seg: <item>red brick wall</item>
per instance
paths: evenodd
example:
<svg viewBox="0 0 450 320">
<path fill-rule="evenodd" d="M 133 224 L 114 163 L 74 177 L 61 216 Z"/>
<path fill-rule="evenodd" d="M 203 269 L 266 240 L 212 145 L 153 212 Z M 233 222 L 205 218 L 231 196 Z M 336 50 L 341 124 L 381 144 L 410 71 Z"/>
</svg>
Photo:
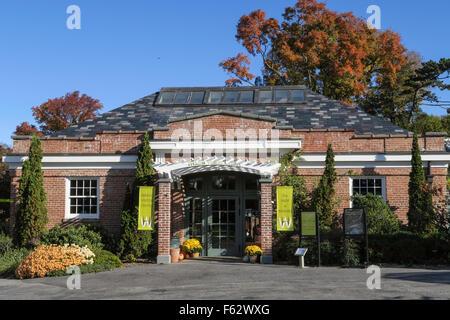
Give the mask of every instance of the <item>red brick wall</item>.
<svg viewBox="0 0 450 320">
<path fill-rule="evenodd" d="M 183 186 L 181 183 L 181 189 L 176 189 L 172 191 L 172 204 L 171 227 L 171 236 L 180 238 L 180 245 L 182 245 L 184 241 L 184 229 L 185 225 L 184 216 L 184 193 Z"/>
<path fill-rule="evenodd" d="M 272 183 L 261 182 L 261 243 L 261 247 L 264 256 L 272 256 L 272 219 L 273 215 L 272 200 Z"/>
<path fill-rule="evenodd" d="M 172 204 L 171 189 L 171 182 L 163 182 L 159 181 L 158 184 L 158 249 L 158 256 L 166 256 L 170 255 L 170 248 L 171 226 L 171 208 Z"/>
<path fill-rule="evenodd" d="M 354 131 L 344 130 L 285 130 L 279 130 L 279 139 L 302 139 L 302 151 L 309 152 L 326 152 L 328 143 L 332 143 L 335 152 L 374 152 L 411 151 L 412 138 L 404 135 L 387 136 L 389 135 L 367 136 L 355 135 Z M 136 154 L 142 139 L 143 132 L 105 132 L 97 133 L 96 138 L 72 138 L 68 139 L 56 138 L 42 139 L 43 154 L 66 153 L 95 153 L 112 154 L 129 153 Z M 221 133 L 224 140 L 227 136 L 227 130 L 240 129 L 244 131 L 249 130 L 255 130 L 258 135 L 260 129 L 273 129 L 276 125 L 275 121 L 259 120 L 226 115 L 214 115 L 198 119 L 194 119 L 169 123 L 170 130 L 157 130 L 153 132 L 153 140 L 170 139 L 175 129 L 188 129 L 193 139 L 195 134 L 201 136 L 210 129 L 218 129 Z M 418 139 L 421 150 L 434 151 L 444 151 L 444 137 L 425 136 Z M 30 140 L 14 140 L 13 152 L 19 154 L 28 153 Z M 195 122 L 202 122 L 202 132 L 194 132 Z M 244 139 L 242 131 L 232 138 Z"/>
<path fill-rule="evenodd" d="M 344 209 L 349 207 L 350 203 L 350 177 L 359 175 L 364 176 L 381 176 L 386 178 L 386 200 L 400 220 L 407 224 L 407 214 L 409 203 L 408 187 L 410 168 L 367 168 L 365 169 L 352 169 L 351 175 L 349 172 L 350 169 L 337 169 L 338 177 L 336 185 L 336 195 L 339 201 L 339 213 L 342 214 Z M 436 189 L 442 188 L 440 193 L 434 197 L 434 201 L 445 200 L 445 188 L 442 189 L 445 185 L 447 172 L 446 168 L 432 168 L 433 182 L 433 188 Z M 309 190 L 316 186 L 323 173 L 323 169 L 309 169 L 299 168 L 296 174 L 304 176 L 306 182 Z"/>
<path fill-rule="evenodd" d="M 47 205 L 49 221 L 48 228 L 50 228 L 65 221 L 66 182 L 66 177 L 90 177 L 99 178 L 100 183 L 99 204 L 100 209 L 99 220 L 109 231 L 116 233 L 120 232 L 120 227 L 121 215 L 126 188 L 127 183 L 132 183 L 135 176 L 135 170 L 44 170 L 44 188 L 47 195 Z M 12 199 L 17 199 L 18 183 L 21 174 L 21 170 L 11 170 L 12 180 L 11 193 Z M 13 203 L 11 209 L 11 223 L 14 224 L 14 215 L 17 205 Z"/>
<path fill-rule="evenodd" d="M 169 130 L 157 131 L 154 132 L 154 139 L 168 139 L 170 140 L 175 130 L 186 129 L 191 133 L 191 140 L 197 137 L 202 137 L 209 130 L 217 129 L 221 134 L 223 139 L 227 139 L 227 130 L 235 130 L 240 129 L 245 131 L 248 130 L 255 130 L 257 135 L 259 133 L 259 129 L 271 129 L 277 124 L 272 121 L 258 120 L 246 118 L 240 118 L 235 116 L 221 115 L 214 115 L 201 118 L 179 121 L 170 123 Z M 233 138 L 243 138 L 241 135 L 232 135 Z"/>
<path fill-rule="evenodd" d="M 100 220 L 111 231 L 118 232 L 120 225 L 120 219 L 126 183 L 134 180 L 134 170 L 44 170 L 44 186 L 47 193 L 47 203 L 50 220 L 49 228 L 63 221 L 65 212 L 65 176 L 91 176 L 100 178 Z M 302 152 L 326 152 L 328 143 L 332 143 L 335 152 L 380 152 L 399 151 L 410 152 L 412 139 L 403 135 L 391 136 L 359 136 L 350 130 L 290 130 L 282 129 L 279 138 L 289 138 L 302 139 Z M 57 138 L 43 139 L 42 143 L 44 154 L 66 153 L 71 154 L 83 153 L 104 154 L 136 153 L 144 132 L 105 132 L 97 133 L 96 138 L 75 138 L 67 139 Z M 207 117 L 170 123 L 169 130 L 155 130 L 153 139 L 170 139 L 173 130 L 182 128 L 190 130 L 193 137 L 194 124 L 197 120 L 202 122 L 202 134 L 209 129 L 219 129 L 226 138 L 227 129 L 257 130 L 274 128 L 276 123 L 269 120 L 261 120 L 225 115 L 215 115 Z M 378 168 L 376 169 L 352 169 L 357 174 L 386 176 L 386 192 L 387 200 L 392 207 L 396 207 L 396 214 L 405 221 L 408 208 L 408 192 L 409 168 Z M 172 229 L 168 231 L 170 241 L 170 234 L 182 236 L 182 222 L 183 206 L 181 193 L 177 191 L 172 194 Z M 337 195 L 341 200 L 340 211 L 349 206 L 349 183 L 348 170 L 338 170 L 339 178 L 337 186 Z M 427 136 L 419 139 L 421 150 L 444 151 L 444 137 Z M 322 169 L 299 169 L 299 174 L 304 176 L 310 186 L 322 175 Z M 433 186 L 445 190 L 446 168 L 436 168 L 432 170 L 435 176 Z M 13 152 L 17 154 L 24 154 L 28 152 L 30 140 L 15 140 Z M 17 188 L 20 170 L 12 170 L 12 183 L 11 187 L 13 200 L 17 195 Z M 16 208 L 16 204 L 12 203 L 12 214 Z"/>
</svg>

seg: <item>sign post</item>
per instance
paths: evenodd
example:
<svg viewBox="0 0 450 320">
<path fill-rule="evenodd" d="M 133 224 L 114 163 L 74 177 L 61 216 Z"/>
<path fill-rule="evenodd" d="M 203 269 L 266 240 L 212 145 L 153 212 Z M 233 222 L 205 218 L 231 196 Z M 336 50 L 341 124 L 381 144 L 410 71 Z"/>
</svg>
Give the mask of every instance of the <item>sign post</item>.
<svg viewBox="0 0 450 320">
<path fill-rule="evenodd" d="M 303 269 L 304 267 L 305 269 L 304 261 L 304 257 L 306 253 L 309 250 L 306 248 L 298 248 L 295 254 L 295 256 L 299 256 L 299 267 Z"/>
<path fill-rule="evenodd" d="M 154 226 L 154 200 L 155 190 L 153 186 L 139 186 L 139 202 L 138 225 L 138 230 L 153 230 Z"/>
<path fill-rule="evenodd" d="M 364 208 L 346 208 L 344 210 L 343 221 L 344 237 L 364 237 L 365 244 L 366 260 L 366 264 L 369 265 L 368 241 L 367 216 Z"/>
<path fill-rule="evenodd" d="M 315 237 L 316 239 L 318 254 L 317 264 L 319 268 L 321 263 L 320 252 L 320 240 L 319 221 L 318 214 L 315 212 L 302 212 L 300 221 L 301 225 L 300 229 L 301 233 L 301 237 Z"/>
</svg>

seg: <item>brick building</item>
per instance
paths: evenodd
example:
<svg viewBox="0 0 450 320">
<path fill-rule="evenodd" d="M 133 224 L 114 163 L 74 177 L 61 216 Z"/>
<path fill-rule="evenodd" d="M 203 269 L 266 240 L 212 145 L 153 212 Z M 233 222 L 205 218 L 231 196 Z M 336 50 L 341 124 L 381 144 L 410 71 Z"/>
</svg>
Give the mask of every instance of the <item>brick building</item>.
<svg viewBox="0 0 450 320">
<path fill-rule="evenodd" d="M 272 189 L 278 172 L 280 155 L 297 150 L 301 150 L 301 157 L 295 160 L 298 167 L 297 174 L 303 176 L 311 189 L 323 173 L 325 155 L 328 143 L 333 145 L 338 179 L 336 187 L 340 212 L 351 205 L 351 195 L 372 193 L 382 196 L 402 221 L 406 222 L 412 136 L 409 132 L 355 108 L 327 98 L 300 86 L 281 87 L 243 87 L 163 88 L 158 92 L 42 139 L 44 180 L 49 218 L 49 227 L 74 219 L 85 221 L 99 221 L 112 232 L 120 231 L 120 217 L 127 183 L 134 179 L 138 149 L 145 131 L 150 133 L 156 171 L 159 177 L 157 185 L 158 262 L 169 263 L 170 237 L 179 237 L 181 241 L 191 237 L 199 238 L 204 246 L 204 255 L 242 255 L 246 242 L 257 241 L 263 249 L 263 263 L 272 262 Z M 420 137 L 422 156 L 428 179 L 435 188 L 443 190 L 442 199 L 444 199 L 449 155 L 445 150 L 444 133 L 430 133 Z M 9 165 L 12 179 L 11 195 L 16 200 L 22 162 L 30 146 L 30 137 L 15 136 L 13 153 L 4 159 Z M 11 207 L 13 225 L 16 206 L 15 201 Z"/>
</svg>

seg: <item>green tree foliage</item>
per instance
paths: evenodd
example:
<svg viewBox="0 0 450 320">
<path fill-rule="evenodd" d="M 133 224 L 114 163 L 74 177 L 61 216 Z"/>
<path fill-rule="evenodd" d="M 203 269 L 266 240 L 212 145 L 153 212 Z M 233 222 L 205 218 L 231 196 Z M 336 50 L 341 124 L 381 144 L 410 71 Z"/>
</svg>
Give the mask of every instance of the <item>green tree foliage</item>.
<svg viewBox="0 0 450 320">
<path fill-rule="evenodd" d="M 383 81 L 370 85 L 364 96 L 358 99 L 358 105 L 365 111 L 371 114 L 392 122 L 397 125 L 404 128 L 409 128 L 408 115 L 408 110 L 412 109 L 413 94 L 411 89 L 407 83 L 415 74 L 416 70 L 420 68 L 421 64 L 421 58 L 419 54 L 414 52 L 406 52 L 407 63 L 397 72 L 395 81 Z"/>
<path fill-rule="evenodd" d="M 370 193 L 364 196 L 358 194 L 352 197 L 353 207 L 358 208 L 364 208 L 367 215 L 368 230 L 369 234 L 391 234 L 399 231 L 399 221 L 388 205 L 384 202 L 382 197 Z"/>
<path fill-rule="evenodd" d="M 297 168 L 294 162 L 294 159 L 300 157 L 300 152 L 294 152 L 283 155 L 280 159 L 280 163 L 281 165 L 278 173 L 279 177 L 279 185 L 284 186 L 293 186 L 293 208 L 294 212 L 293 216 L 294 222 L 294 230 L 291 232 L 280 232 L 276 231 L 276 218 L 273 219 L 274 231 L 274 244 L 275 242 L 274 252 L 284 252 L 287 248 L 283 245 L 290 243 L 293 237 L 299 234 L 299 217 L 301 212 L 306 209 L 309 209 L 310 204 L 308 191 L 303 177 L 296 174 Z M 295 239 L 295 248 L 298 248 L 298 239 Z M 279 246 L 284 249 L 278 251 Z M 293 254 L 293 252 L 289 254 L 289 259 Z"/>
<path fill-rule="evenodd" d="M 421 113 L 417 115 L 415 120 L 411 127 L 412 131 L 418 134 L 423 134 L 427 132 L 445 132 L 448 130 L 444 128 L 443 122 L 440 117 L 436 116 L 429 115 L 425 113 Z"/>
<path fill-rule="evenodd" d="M 294 230 L 294 234 L 298 234 L 299 218 L 300 212 L 310 207 L 309 196 L 307 188 L 303 177 L 296 174 L 297 167 L 293 161 L 295 157 L 300 157 L 300 152 L 294 152 L 283 155 L 280 160 L 280 164 L 281 164 L 279 172 L 280 182 L 280 186 L 293 186 L 293 201 L 294 219 L 294 223 L 296 230 Z"/>
<path fill-rule="evenodd" d="M 131 188 L 127 186 L 126 194 L 121 219 L 121 233 L 119 245 L 119 253 L 122 258 L 134 260 L 136 258 L 141 257 L 148 252 L 152 239 L 152 231 L 138 230 L 138 216 L 139 186 L 154 186 L 154 180 L 153 157 L 149 142 L 149 135 L 146 133 L 139 153 L 137 163 L 136 178 Z"/>
<path fill-rule="evenodd" d="M 89 226 L 86 225 L 70 226 L 64 228 L 59 225 L 57 225 L 50 230 L 45 230 L 41 235 L 41 243 L 48 245 L 55 244 L 59 245 L 72 244 L 78 245 L 82 247 L 86 246 L 92 250 L 100 250 L 104 247 L 100 233 L 90 230 Z"/>
<path fill-rule="evenodd" d="M 420 112 L 420 104 L 424 102 L 438 103 L 439 99 L 435 93 L 430 90 L 434 89 L 438 89 L 442 91 L 450 89 L 450 84 L 446 84 L 445 80 L 450 78 L 450 59 L 443 58 L 438 62 L 431 60 L 422 64 L 421 68 L 417 69 L 414 75 L 409 78 L 406 82 L 407 89 L 405 93 L 411 95 L 412 97 L 411 105 L 408 111 L 408 120 L 410 125 L 412 125 L 415 115 Z"/>
<path fill-rule="evenodd" d="M 312 199 L 312 204 L 319 216 L 320 229 L 327 229 L 331 228 L 336 211 L 335 187 L 335 183 L 337 179 L 337 174 L 335 168 L 334 154 L 331 143 L 328 146 L 325 165 L 325 169 L 318 186 L 313 192 Z"/>
<path fill-rule="evenodd" d="M 6 145 L 1 144 L 0 147 L 0 199 L 10 199 L 10 180 L 9 169 L 7 164 L 2 162 L 2 157 L 13 151 Z M 9 224 L 8 220 L 9 216 L 10 203 L 6 202 L 0 202 L 0 232 L 4 232 L 7 233 Z"/>
<path fill-rule="evenodd" d="M 351 13 L 336 12 L 328 8 L 326 2 L 315 0 L 298 0 L 285 9 L 280 21 L 267 15 L 263 10 L 259 9 L 243 15 L 237 25 L 236 38 L 248 55 L 241 53 L 222 61 L 219 65 L 232 76 L 225 82 L 229 86 L 248 84 L 253 85 L 253 81 L 257 75 L 251 69 L 251 62 L 249 57 L 260 58 L 262 68 L 260 72 L 266 85 L 306 85 L 309 89 L 333 99 L 356 105 L 371 114 L 390 121 L 397 125 L 409 130 L 417 114 L 421 112 L 420 105 L 424 102 L 435 103 L 439 100 L 435 92 L 450 89 L 446 81 L 450 76 L 450 59 L 445 58 L 435 61 L 424 62 L 418 53 L 409 50 L 402 44 L 400 35 L 391 30 L 382 31 L 368 28 L 365 19 L 355 16 Z"/>
<path fill-rule="evenodd" d="M 423 130 L 436 131 L 441 131 L 438 119 L 436 118 L 427 119 L 419 106 L 423 103 L 438 103 L 439 100 L 437 96 L 432 90 L 438 89 L 444 91 L 450 88 L 444 81 L 450 77 L 450 59 L 441 58 L 439 62 L 431 61 L 423 62 L 419 54 L 414 52 L 406 52 L 407 62 L 397 73 L 395 80 L 387 82 L 383 81 L 375 85 L 369 87 L 364 97 L 361 97 L 358 101 L 359 106 L 367 112 L 380 117 L 406 129 L 419 133 L 423 133 Z"/>
<path fill-rule="evenodd" d="M 441 118 L 441 119 L 443 130 L 443 132 L 447 132 L 447 136 L 450 136 L 450 115 L 448 115 Z"/>
<path fill-rule="evenodd" d="M 411 163 L 412 169 L 410 174 L 409 189 L 409 209 L 407 214 L 408 216 L 408 227 L 413 232 L 423 234 L 431 234 L 434 230 L 434 210 L 432 198 L 432 191 L 426 180 L 425 172 L 423 167 L 417 135 L 414 133 L 412 149 L 412 158 Z"/>
<path fill-rule="evenodd" d="M 14 241 L 17 246 L 24 247 L 28 247 L 38 242 L 40 235 L 48 221 L 46 202 L 46 196 L 43 184 L 43 175 L 41 166 L 42 156 L 41 140 L 34 134 L 31 142 L 28 159 L 24 161 L 21 178 L 19 186 L 19 205 L 16 214 L 14 233 Z"/>
</svg>

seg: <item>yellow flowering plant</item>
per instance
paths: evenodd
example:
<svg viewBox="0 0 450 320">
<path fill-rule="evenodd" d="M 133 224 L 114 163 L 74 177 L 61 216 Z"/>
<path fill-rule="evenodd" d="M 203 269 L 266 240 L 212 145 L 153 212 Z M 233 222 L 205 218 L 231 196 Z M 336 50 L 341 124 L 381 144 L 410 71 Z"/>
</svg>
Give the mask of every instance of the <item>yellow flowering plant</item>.
<svg viewBox="0 0 450 320">
<path fill-rule="evenodd" d="M 16 270 L 15 274 L 19 279 L 40 277 L 44 277 L 52 271 L 65 270 L 71 266 L 76 266 L 93 263 L 94 254 L 88 247 L 80 247 L 76 245 L 68 245 L 64 246 L 52 244 L 53 245 L 43 245 L 38 247 L 25 258 L 20 264 Z"/>
<path fill-rule="evenodd" d="M 262 251 L 260 247 L 256 245 L 250 245 L 252 246 L 247 246 L 245 249 L 245 254 L 249 256 L 253 256 L 258 255 L 258 256 L 262 254 Z"/>
<path fill-rule="evenodd" d="M 203 248 L 199 240 L 194 238 L 192 239 L 185 240 L 182 247 L 182 251 L 186 253 L 190 254 L 198 252 L 201 252 Z"/>
<path fill-rule="evenodd" d="M 82 264 L 93 264 L 95 255 L 86 245 L 82 247 L 78 246 L 80 245 L 73 244 L 69 245 L 70 244 L 65 244 L 64 247 L 67 248 L 73 248 L 85 258 L 85 263 Z"/>
</svg>

